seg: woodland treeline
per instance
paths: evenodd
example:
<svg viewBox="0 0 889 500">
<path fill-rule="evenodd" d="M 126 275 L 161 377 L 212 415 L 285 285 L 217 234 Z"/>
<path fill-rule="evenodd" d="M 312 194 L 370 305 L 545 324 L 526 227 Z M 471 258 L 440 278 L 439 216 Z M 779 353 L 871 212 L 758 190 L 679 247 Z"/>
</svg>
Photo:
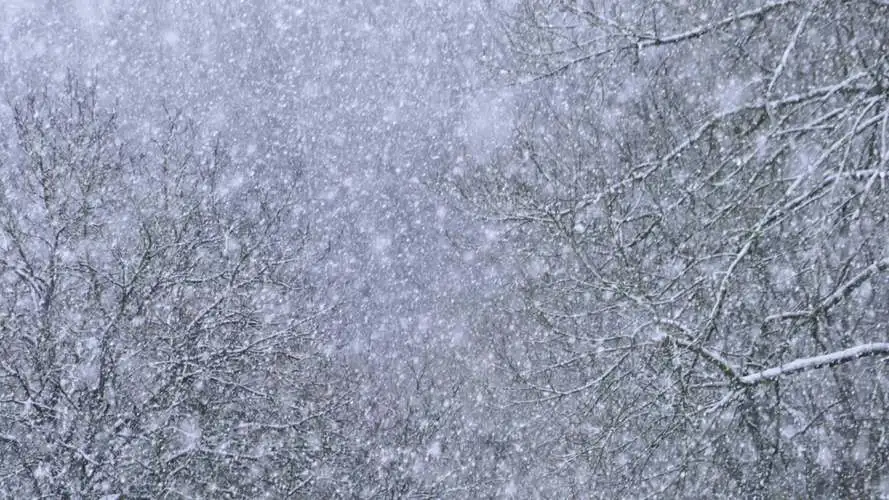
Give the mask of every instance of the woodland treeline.
<svg viewBox="0 0 889 500">
<path fill-rule="evenodd" d="M 412 337 L 408 327 L 383 341 L 351 338 L 344 326 L 357 315 L 396 314 L 367 308 L 373 286 L 356 287 L 331 264 L 352 243 L 319 230 L 312 206 L 315 165 L 298 154 L 255 161 L 237 151 L 237 136 L 161 100 L 149 118 L 132 114 L 92 73 L 71 68 L 63 78 L 33 79 L 26 90 L 7 94 L 0 157 L 0 492 L 9 498 L 421 498 L 876 497 L 889 494 L 889 8 L 884 1 L 622 2 L 523 0 L 485 5 L 487 90 L 510 94 L 508 118 L 492 124 L 500 141 L 480 154 L 476 145 L 456 145 L 419 186 L 466 222 L 444 235 L 433 251 L 484 272 L 496 285 L 480 293 L 468 284 L 438 312 L 466 327 L 449 343 Z"/>
</svg>

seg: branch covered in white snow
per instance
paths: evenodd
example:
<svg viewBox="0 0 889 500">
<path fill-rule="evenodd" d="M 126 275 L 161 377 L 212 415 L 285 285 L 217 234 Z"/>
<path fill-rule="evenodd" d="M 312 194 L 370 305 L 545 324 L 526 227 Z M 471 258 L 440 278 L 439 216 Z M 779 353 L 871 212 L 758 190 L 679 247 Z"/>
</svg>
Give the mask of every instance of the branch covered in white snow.
<svg viewBox="0 0 889 500">
<path fill-rule="evenodd" d="M 872 343 L 861 345 L 847 349 L 823 355 L 798 359 L 776 367 L 743 376 L 738 379 L 742 384 L 752 385 L 767 381 L 776 379 L 782 376 L 817 369 L 828 366 L 835 366 L 866 357 L 884 354 L 889 356 L 889 343 Z"/>
</svg>

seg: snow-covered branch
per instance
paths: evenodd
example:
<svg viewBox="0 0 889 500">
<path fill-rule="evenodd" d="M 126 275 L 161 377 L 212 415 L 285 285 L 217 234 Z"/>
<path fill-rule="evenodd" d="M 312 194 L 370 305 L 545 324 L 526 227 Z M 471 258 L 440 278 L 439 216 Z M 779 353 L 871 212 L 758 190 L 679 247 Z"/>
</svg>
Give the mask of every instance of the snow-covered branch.
<svg viewBox="0 0 889 500">
<path fill-rule="evenodd" d="M 666 338 L 678 345 L 702 356 L 704 360 L 716 367 L 734 383 L 738 383 L 749 386 L 776 379 L 783 376 L 830 366 L 834 366 L 857 360 L 861 358 L 878 355 L 889 355 L 889 343 L 869 343 L 823 355 L 810 357 L 800 358 L 776 367 L 742 376 L 738 375 L 739 371 L 724 357 L 693 342 L 671 336 Z"/>
<path fill-rule="evenodd" d="M 823 355 L 798 359 L 779 366 L 740 377 L 739 381 L 746 385 L 752 385 L 767 381 L 776 379 L 782 376 L 817 369 L 828 366 L 835 366 L 866 357 L 885 354 L 889 356 L 889 343 L 870 343 Z"/>
<path fill-rule="evenodd" d="M 728 377 L 733 380 L 738 380 L 737 372 L 727 360 L 718 354 L 700 346 L 695 343 L 674 337 L 669 338 L 678 345 L 700 355 L 707 361 L 718 368 Z"/>
<path fill-rule="evenodd" d="M 830 295 L 824 299 L 820 306 L 822 310 L 828 309 L 835 305 L 875 274 L 883 271 L 889 268 L 889 258 L 885 258 L 881 260 L 873 263 L 842 285 Z"/>
</svg>

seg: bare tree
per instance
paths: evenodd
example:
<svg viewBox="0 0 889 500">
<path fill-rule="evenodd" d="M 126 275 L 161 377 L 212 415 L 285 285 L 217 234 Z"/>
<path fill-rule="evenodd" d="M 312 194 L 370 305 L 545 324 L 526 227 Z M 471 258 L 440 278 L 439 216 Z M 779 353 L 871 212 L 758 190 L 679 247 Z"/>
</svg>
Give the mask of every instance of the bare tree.
<svg viewBox="0 0 889 500">
<path fill-rule="evenodd" d="M 889 162 L 889 9 L 882 2 L 655 2 L 643 3 L 527 0 L 504 14 L 514 71 L 526 104 L 512 150 L 456 179 L 463 195 L 478 211 L 505 227 L 522 278 L 498 314 L 533 319 L 522 328 L 490 329 L 503 366 L 524 392 L 506 399 L 548 412 L 550 433 L 537 441 L 551 452 L 550 470 L 582 488 L 630 498 L 651 495 L 869 496 L 889 488 L 889 446 L 887 396 L 889 229 L 886 216 Z"/>
<path fill-rule="evenodd" d="M 115 107 L 100 105 L 96 88 L 70 76 L 62 88 L 41 90 L 11 102 L 13 126 L 0 158 L 3 186 L 0 195 L 0 430 L 0 477 L 6 493 L 16 497 L 185 496 L 235 497 L 327 491 L 336 480 L 326 468 L 337 451 L 337 410 L 349 393 L 330 370 L 318 324 L 323 313 L 318 288 L 307 279 L 306 268 L 320 257 L 300 220 L 299 172 L 234 162 L 220 138 L 203 139 L 196 126 L 175 111 L 138 140 L 123 133 Z"/>
</svg>

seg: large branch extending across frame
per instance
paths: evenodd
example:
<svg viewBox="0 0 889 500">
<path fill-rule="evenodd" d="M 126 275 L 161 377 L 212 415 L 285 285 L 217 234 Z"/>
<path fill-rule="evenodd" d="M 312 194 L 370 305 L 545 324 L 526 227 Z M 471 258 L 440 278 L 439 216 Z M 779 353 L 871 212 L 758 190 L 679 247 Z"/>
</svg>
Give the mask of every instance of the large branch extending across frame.
<svg viewBox="0 0 889 500">
<path fill-rule="evenodd" d="M 826 367 L 839 365 L 865 357 L 884 354 L 889 356 L 889 343 L 869 343 L 823 355 L 798 359 L 779 366 L 740 377 L 738 381 L 745 385 L 754 385 L 759 383 L 776 379 L 783 376 Z"/>
<path fill-rule="evenodd" d="M 797 359 L 776 367 L 742 376 L 738 375 L 738 370 L 734 368 L 730 362 L 720 355 L 693 342 L 681 339 L 674 336 L 668 336 L 666 339 L 703 357 L 707 362 L 716 367 L 733 383 L 750 386 L 777 379 L 784 376 L 831 366 L 835 366 L 867 357 L 878 355 L 889 355 L 889 343 L 869 343 L 822 355 Z"/>
</svg>

